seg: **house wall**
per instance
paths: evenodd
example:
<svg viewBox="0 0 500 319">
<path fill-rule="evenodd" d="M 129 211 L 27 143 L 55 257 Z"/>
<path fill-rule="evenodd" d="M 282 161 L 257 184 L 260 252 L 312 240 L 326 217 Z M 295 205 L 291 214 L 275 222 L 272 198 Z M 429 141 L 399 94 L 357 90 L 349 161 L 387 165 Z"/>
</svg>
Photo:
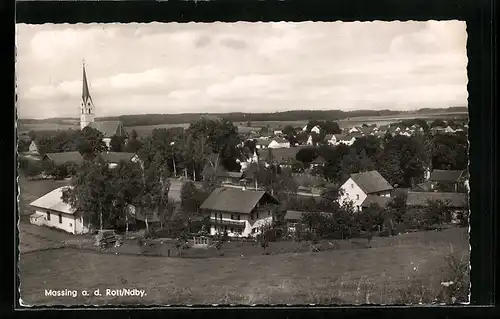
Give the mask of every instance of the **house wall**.
<svg viewBox="0 0 500 319">
<path fill-rule="evenodd" d="M 35 212 L 42 215 L 44 216 L 39 218 L 38 217 L 36 225 L 43 226 L 47 226 L 57 228 L 73 234 L 80 234 L 88 232 L 88 227 L 83 226 L 83 219 L 79 218 L 75 218 L 75 216 L 70 214 L 60 213 L 56 211 L 45 210 L 41 209 L 36 209 Z M 48 214 L 50 214 L 50 219 L 49 221 Z M 59 217 L 60 214 L 61 220 Z"/>
<path fill-rule="evenodd" d="M 103 138 L 103 142 L 105 143 L 107 148 L 109 149 L 110 147 L 111 138 Z"/>
<path fill-rule="evenodd" d="M 210 235 L 215 235 L 218 233 L 222 233 L 226 230 L 228 232 L 228 236 L 233 237 L 241 236 L 245 237 L 249 235 L 255 235 L 259 233 L 258 228 L 268 223 L 272 223 L 272 213 L 264 211 L 259 211 L 252 214 L 242 214 L 222 212 L 210 212 L 210 218 L 211 222 L 215 220 L 232 221 L 238 221 L 237 217 L 240 217 L 239 221 L 244 221 L 244 226 L 230 225 L 223 225 L 212 222 L 210 228 Z"/>
<path fill-rule="evenodd" d="M 269 144 L 268 148 L 288 148 L 290 147 L 290 143 L 279 143 L 274 140 Z"/>
<path fill-rule="evenodd" d="M 341 204 L 347 201 L 352 201 L 355 208 L 356 208 L 361 211 L 361 205 L 368 195 L 363 192 L 363 190 L 351 179 L 353 178 L 349 178 L 340 188 L 343 190 L 343 194 L 339 197 L 339 201 Z"/>
</svg>

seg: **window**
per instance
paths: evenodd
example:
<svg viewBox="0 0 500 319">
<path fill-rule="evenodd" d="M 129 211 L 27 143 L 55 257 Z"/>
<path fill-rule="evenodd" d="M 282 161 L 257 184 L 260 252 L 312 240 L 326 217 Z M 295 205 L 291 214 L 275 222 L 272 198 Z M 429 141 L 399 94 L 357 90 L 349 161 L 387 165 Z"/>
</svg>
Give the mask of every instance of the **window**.
<svg viewBox="0 0 500 319">
<path fill-rule="evenodd" d="M 359 204 L 357 207 L 358 212 L 359 211 L 361 210 Z"/>
<path fill-rule="evenodd" d="M 355 184 L 351 183 L 351 188 L 354 188 L 354 185 Z"/>
<path fill-rule="evenodd" d="M 259 217 L 259 213 L 256 213 L 256 219 L 260 218 Z"/>
<path fill-rule="evenodd" d="M 69 226 L 72 227 L 72 223 L 69 223 Z"/>
<path fill-rule="evenodd" d="M 230 232 L 233 233 L 234 231 L 234 229 L 232 228 L 230 228 Z"/>
<path fill-rule="evenodd" d="M 62 215 L 63 214 L 59 213 L 59 223 L 62 224 Z"/>
<path fill-rule="evenodd" d="M 268 211 L 268 216 L 271 216 L 271 210 Z"/>
<path fill-rule="evenodd" d="M 230 219 L 234 219 L 234 215 L 232 213 L 230 216 Z"/>
<path fill-rule="evenodd" d="M 240 220 L 240 215 L 237 215 L 237 220 Z"/>
<path fill-rule="evenodd" d="M 50 216 L 51 218 L 50 212 L 47 211 L 46 213 L 47 215 L 47 220 L 50 221 Z"/>
<path fill-rule="evenodd" d="M 356 194 L 356 199 L 359 200 L 360 199 L 359 194 Z"/>
</svg>

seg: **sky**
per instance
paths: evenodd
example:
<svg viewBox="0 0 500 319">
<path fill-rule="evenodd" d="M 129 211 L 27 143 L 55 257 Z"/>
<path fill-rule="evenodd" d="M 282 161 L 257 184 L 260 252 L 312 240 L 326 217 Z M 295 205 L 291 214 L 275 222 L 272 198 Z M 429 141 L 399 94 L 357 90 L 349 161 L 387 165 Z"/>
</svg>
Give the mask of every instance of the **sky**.
<svg viewBox="0 0 500 319">
<path fill-rule="evenodd" d="M 84 61 L 97 117 L 131 114 L 174 113 L 276 112 L 290 110 L 354 110 L 377 109 L 409 110 L 421 108 L 437 108 L 467 105 L 467 84 L 466 23 L 457 21 L 397 22 L 331 22 L 225 23 L 71 24 L 17 25 L 17 59 L 16 68 L 18 103 L 18 117 L 26 118 L 78 117 L 82 88 L 82 61 Z"/>
</svg>

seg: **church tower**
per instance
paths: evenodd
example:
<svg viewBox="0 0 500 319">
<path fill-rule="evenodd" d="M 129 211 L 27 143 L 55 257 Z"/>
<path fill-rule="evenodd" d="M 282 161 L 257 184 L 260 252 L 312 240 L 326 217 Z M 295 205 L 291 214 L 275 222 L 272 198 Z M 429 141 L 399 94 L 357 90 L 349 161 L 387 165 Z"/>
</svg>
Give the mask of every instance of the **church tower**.
<svg viewBox="0 0 500 319">
<path fill-rule="evenodd" d="M 86 74 L 85 65 L 83 62 L 83 79 L 82 96 L 82 100 L 80 106 L 80 124 L 81 130 L 87 126 L 94 121 L 95 115 L 95 110 L 93 102 L 89 91 L 87 79 Z"/>
</svg>

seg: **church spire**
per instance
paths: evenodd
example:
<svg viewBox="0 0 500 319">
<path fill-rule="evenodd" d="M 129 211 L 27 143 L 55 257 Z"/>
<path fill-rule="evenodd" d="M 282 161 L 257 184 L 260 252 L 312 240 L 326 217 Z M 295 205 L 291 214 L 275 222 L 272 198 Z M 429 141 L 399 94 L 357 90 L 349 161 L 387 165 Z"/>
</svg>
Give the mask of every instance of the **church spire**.
<svg viewBox="0 0 500 319">
<path fill-rule="evenodd" d="M 83 61 L 83 80 L 82 95 L 82 99 L 85 104 L 90 100 L 91 102 L 90 91 L 89 93 L 88 83 L 86 75 L 85 65 L 85 61 Z"/>
</svg>

